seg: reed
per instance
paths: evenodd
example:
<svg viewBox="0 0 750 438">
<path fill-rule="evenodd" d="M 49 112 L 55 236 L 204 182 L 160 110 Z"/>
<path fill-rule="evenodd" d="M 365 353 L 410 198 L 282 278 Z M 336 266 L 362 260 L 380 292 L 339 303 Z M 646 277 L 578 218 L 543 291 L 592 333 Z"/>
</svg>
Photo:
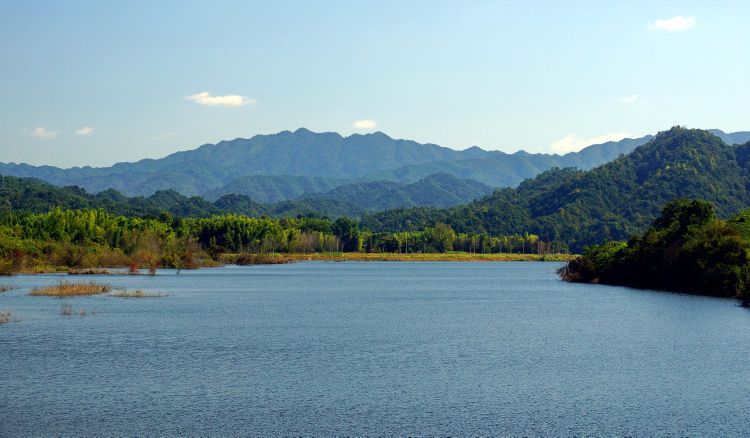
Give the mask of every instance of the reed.
<svg viewBox="0 0 750 438">
<path fill-rule="evenodd" d="M 33 289 L 28 295 L 35 296 L 68 297 L 94 295 L 107 293 L 111 291 L 112 287 L 108 285 L 93 283 L 73 283 L 65 281 L 62 281 L 56 285 Z"/>
</svg>

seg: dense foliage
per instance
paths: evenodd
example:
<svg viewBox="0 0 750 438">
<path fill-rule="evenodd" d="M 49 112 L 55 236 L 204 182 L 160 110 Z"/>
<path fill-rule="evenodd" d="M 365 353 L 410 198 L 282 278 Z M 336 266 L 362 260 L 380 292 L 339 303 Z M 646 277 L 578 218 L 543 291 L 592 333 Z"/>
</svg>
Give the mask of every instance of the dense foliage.
<svg viewBox="0 0 750 438">
<path fill-rule="evenodd" d="M 627 242 L 610 242 L 588 248 L 583 256 L 576 258 L 560 271 L 562 277 L 569 281 L 599 283 L 668 290 L 716 296 L 741 298 L 745 304 L 750 300 L 750 263 L 748 259 L 749 242 L 741 237 L 735 224 L 744 223 L 747 213 L 729 222 L 717 219 L 713 205 L 705 201 L 680 199 L 666 204 L 661 214 L 644 234 L 634 236 Z"/>
<path fill-rule="evenodd" d="M 138 218 L 111 214 L 101 209 L 65 210 L 58 208 L 47 213 L 27 214 L 5 214 L 0 221 L 0 273 L 43 270 L 52 267 L 144 266 L 154 268 L 159 266 L 178 267 L 195 267 L 219 260 L 222 255 L 243 253 L 254 254 L 334 252 L 381 252 L 420 253 L 458 251 L 477 253 L 506 252 L 529 253 L 549 253 L 552 248 L 534 235 L 489 236 L 456 233 L 449 225 L 439 223 L 418 231 L 391 233 L 373 233 L 360 229 L 356 221 L 343 217 L 333 221 L 318 216 L 277 219 L 229 214 L 200 218 L 181 218 L 164 211 L 157 217 Z"/>
<path fill-rule="evenodd" d="M 303 198 L 266 204 L 257 203 L 244 194 L 226 194 L 211 202 L 196 196 L 188 197 L 171 190 L 159 191 L 147 197 L 127 197 L 112 189 L 93 195 L 78 187 L 57 187 L 35 179 L 0 176 L 0 212 L 46 212 L 55 207 L 74 208 L 103 208 L 112 213 L 134 216 L 156 216 L 163 210 L 182 217 L 202 217 L 225 213 L 234 213 L 254 216 L 293 217 L 299 215 L 316 214 L 334 217 L 345 216 L 357 217 L 365 213 L 391 208 L 416 206 L 420 205 L 446 207 L 470 201 L 492 191 L 490 187 L 475 181 L 464 180 L 445 174 L 436 174 L 411 184 L 380 181 L 342 185 L 323 193 L 309 195 Z M 270 192 L 268 198 L 284 196 Z M 264 188 L 261 184 L 252 194 Z M 260 178 L 252 178 L 256 183 Z"/>
</svg>

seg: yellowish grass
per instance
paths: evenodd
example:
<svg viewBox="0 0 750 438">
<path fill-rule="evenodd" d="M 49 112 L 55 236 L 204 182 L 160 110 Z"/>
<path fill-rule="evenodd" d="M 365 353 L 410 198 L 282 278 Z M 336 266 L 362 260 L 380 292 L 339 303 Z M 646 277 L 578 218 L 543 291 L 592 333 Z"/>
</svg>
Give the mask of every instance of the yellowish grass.
<svg viewBox="0 0 750 438">
<path fill-rule="evenodd" d="M 56 285 L 33 289 L 29 294 L 33 296 L 69 297 L 102 294 L 110 292 L 112 287 L 108 285 L 93 283 L 73 283 L 65 281 L 62 281 Z"/>
</svg>

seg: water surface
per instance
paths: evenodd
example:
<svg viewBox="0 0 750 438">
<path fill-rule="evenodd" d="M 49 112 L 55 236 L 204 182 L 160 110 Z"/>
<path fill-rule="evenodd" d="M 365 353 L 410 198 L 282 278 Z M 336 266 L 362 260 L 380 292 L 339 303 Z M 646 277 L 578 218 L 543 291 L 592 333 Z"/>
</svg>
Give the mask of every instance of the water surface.
<svg viewBox="0 0 750 438">
<path fill-rule="evenodd" d="M 555 277 L 555 263 L 308 262 L 286 265 L 217 268 L 182 272 L 162 271 L 155 277 L 102 277 L 20 276 L 0 280 L 20 288 L 0 295 L 0 310 L 11 310 L 20 320 L 0 327 L 0 435 L 431 435 L 750 435 L 750 313 L 730 300 L 612 287 L 562 283 Z M 103 296 L 64 299 L 26 296 L 28 289 L 62 280 L 98 281 L 172 295 L 164 298 L 125 299 Z M 59 315 L 62 302 L 96 314 L 83 317 Z"/>
</svg>

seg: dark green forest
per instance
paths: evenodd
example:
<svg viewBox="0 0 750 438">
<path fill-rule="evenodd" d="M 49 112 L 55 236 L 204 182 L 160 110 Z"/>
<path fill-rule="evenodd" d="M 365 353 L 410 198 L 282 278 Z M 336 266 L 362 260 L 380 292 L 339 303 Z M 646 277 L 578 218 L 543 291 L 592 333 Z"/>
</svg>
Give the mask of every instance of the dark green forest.
<svg viewBox="0 0 750 438">
<path fill-rule="evenodd" d="M 327 218 L 305 217 L 278 219 L 229 214 L 198 218 L 176 217 L 165 211 L 157 217 L 131 217 L 113 214 L 101 209 L 56 209 L 46 213 L 4 214 L 0 220 L 0 273 L 41 272 L 60 267 L 72 268 L 129 266 L 133 268 L 144 267 L 154 269 L 158 267 L 193 268 L 212 265 L 226 259 L 226 255 L 239 256 L 228 261 L 242 262 L 252 255 L 271 255 L 289 253 L 349 252 L 436 253 L 459 251 L 470 253 L 508 253 L 547 254 L 553 249 L 534 235 L 489 236 L 457 233 L 448 225 L 439 223 L 419 231 L 387 233 L 375 233 L 360 229 L 356 221 L 343 217 L 333 221 Z"/>
<path fill-rule="evenodd" d="M 147 197 L 127 197 L 111 188 L 96 194 L 90 194 L 78 186 L 58 187 L 36 179 L 0 176 L 0 212 L 40 213 L 56 207 L 71 208 L 102 208 L 113 213 L 131 216 L 158 216 L 163 210 L 182 217 L 204 217 L 217 214 L 232 213 L 254 216 L 288 217 L 313 214 L 335 218 L 342 216 L 358 217 L 370 212 L 393 208 L 420 205 L 447 207 L 460 204 L 492 192 L 492 188 L 475 181 L 460 179 L 448 174 L 436 174 L 410 184 L 381 181 L 345 184 L 324 192 L 297 199 L 267 203 L 259 203 L 243 193 L 230 193 L 222 195 L 212 202 L 198 196 L 188 197 L 173 190 L 161 190 Z M 286 186 L 284 193 L 268 193 L 268 198 L 283 198 L 298 190 L 303 190 L 313 178 L 301 178 L 298 185 Z M 263 181 L 269 178 L 246 178 L 245 183 Z M 267 186 L 261 184 L 253 194 Z M 279 182 L 270 186 L 278 188 Z"/>
<path fill-rule="evenodd" d="M 750 304 L 750 262 L 748 258 L 750 247 L 747 224 L 748 211 L 727 221 L 717 219 L 713 205 L 707 201 L 682 199 L 669 202 L 663 209 L 661 214 L 644 233 L 633 236 L 626 242 L 609 242 L 587 248 L 583 255 L 573 260 L 560 270 L 561 277 L 567 281 L 621 285 L 643 288 L 666 290 L 742 299 L 744 305 Z"/>
</svg>

